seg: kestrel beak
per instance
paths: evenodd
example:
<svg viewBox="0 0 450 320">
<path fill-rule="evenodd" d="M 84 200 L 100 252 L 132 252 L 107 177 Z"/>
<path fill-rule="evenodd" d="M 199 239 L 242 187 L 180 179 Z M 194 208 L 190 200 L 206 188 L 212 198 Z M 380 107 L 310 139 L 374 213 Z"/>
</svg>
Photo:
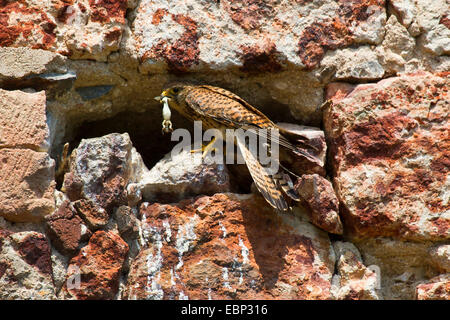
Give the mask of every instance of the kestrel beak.
<svg viewBox="0 0 450 320">
<path fill-rule="evenodd" d="M 165 97 L 170 97 L 169 93 L 166 91 L 168 90 L 164 91 L 163 91 L 160 96 L 155 97 L 154 99 L 161 102 L 161 100 Z"/>
</svg>

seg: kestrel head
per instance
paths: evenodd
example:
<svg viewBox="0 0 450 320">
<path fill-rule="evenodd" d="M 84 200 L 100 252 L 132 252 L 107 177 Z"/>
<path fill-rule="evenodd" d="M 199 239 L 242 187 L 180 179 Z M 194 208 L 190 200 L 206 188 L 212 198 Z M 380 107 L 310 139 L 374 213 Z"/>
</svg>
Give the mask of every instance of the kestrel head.
<svg viewBox="0 0 450 320">
<path fill-rule="evenodd" d="M 176 82 L 170 82 L 165 84 L 163 88 L 163 90 L 160 96 L 159 95 L 160 99 L 167 97 L 173 101 L 177 103 L 180 97 L 181 96 L 186 93 L 186 89 L 187 89 L 192 86 L 193 86 L 193 84 L 189 82 L 182 82 L 178 81 Z"/>
</svg>

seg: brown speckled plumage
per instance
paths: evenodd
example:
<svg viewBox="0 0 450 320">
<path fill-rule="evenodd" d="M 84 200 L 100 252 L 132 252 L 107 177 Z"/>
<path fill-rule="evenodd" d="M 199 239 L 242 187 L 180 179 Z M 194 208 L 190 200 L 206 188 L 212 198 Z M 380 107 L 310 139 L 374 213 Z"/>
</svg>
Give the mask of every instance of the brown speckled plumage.
<svg viewBox="0 0 450 320">
<path fill-rule="evenodd" d="M 165 86 L 163 95 L 170 98 L 169 103 L 170 107 L 176 110 L 185 117 L 193 121 L 201 121 L 204 129 L 216 128 L 224 133 L 226 129 L 251 129 L 255 130 L 272 128 L 280 130 L 279 142 L 281 147 L 295 149 L 295 148 L 284 135 L 286 132 L 277 126 L 261 112 L 238 96 L 227 90 L 217 87 L 206 85 L 196 85 L 184 83 L 173 83 Z M 293 188 L 290 178 L 280 167 L 279 172 L 271 175 L 267 170 L 250 151 L 243 140 L 237 139 L 237 144 L 240 149 L 248 168 L 257 188 L 268 202 L 274 207 L 280 210 L 287 210 L 289 207 L 284 194 L 293 199 L 298 200 L 298 194 Z"/>
</svg>

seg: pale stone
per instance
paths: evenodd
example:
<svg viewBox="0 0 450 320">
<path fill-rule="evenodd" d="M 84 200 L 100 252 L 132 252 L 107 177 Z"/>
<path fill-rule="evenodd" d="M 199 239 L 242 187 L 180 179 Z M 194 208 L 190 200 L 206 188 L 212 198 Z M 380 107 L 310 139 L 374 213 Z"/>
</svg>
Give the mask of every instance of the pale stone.
<svg viewBox="0 0 450 320">
<path fill-rule="evenodd" d="M 415 19 L 417 14 L 417 8 L 414 0 L 391 0 L 390 3 L 394 9 L 399 15 L 402 23 L 407 29 Z"/>
<path fill-rule="evenodd" d="M 128 134 L 123 134 L 113 133 L 102 137 L 89 139 L 83 139 L 78 147 L 71 156 L 71 161 L 70 170 L 73 172 L 75 179 L 81 181 L 82 187 L 81 193 L 84 197 L 100 207 L 108 207 L 116 201 L 123 201 L 119 199 L 115 199 L 112 194 L 126 188 L 131 172 L 130 163 L 132 144 Z"/>
<path fill-rule="evenodd" d="M 43 233 L 33 232 L 23 232 L 4 234 L 5 230 L 0 229 L 0 300 L 51 300 L 56 298 L 52 275 L 52 265 L 50 255 L 50 246 Z"/>
<path fill-rule="evenodd" d="M 417 14 L 416 19 L 421 35 L 420 41 L 424 48 L 435 55 L 450 54 L 450 29 L 441 23 L 441 19 L 446 15 L 450 14 L 449 6 L 447 0 L 424 0 L 416 2 L 417 10 Z"/>
<path fill-rule="evenodd" d="M 445 272 L 450 272 L 450 245 L 438 245 L 438 246 L 431 248 L 430 251 L 431 258 L 433 262 L 437 267 Z"/>
<path fill-rule="evenodd" d="M 324 68 L 335 69 L 334 77 L 332 78 L 339 80 L 369 80 L 380 79 L 384 76 L 385 71 L 378 59 L 376 52 L 370 46 L 361 46 L 357 48 L 347 48 L 330 52 L 325 56 L 322 64 Z"/>
<path fill-rule="evenodd" d="M 386 238 L 375 238 L 371 239 L 352 239 L 352 243 L 358 248 L 362 256 L 366 266 L 375 266 L 379 267 L 381 278 L 381 292 L 384 298 L 390 300 L 398 300 L 396 299 L 410 300 L 415 298 L 415 287 L 420 283 L 438 274 L 438 270 L 432 265 L 429 252 L 430 248 L 430 243 L 399 241 Z"/>
<path fill-rule="evenodd" d="M 422 283 L 416 287 L 416 296 L 417 300 L 450 300 L 450 272 L 433 278 L 426 282 Z"/>
<path fill-rule="evenodd" d="M 404 26 L 398 22 L 395 15 L 391 15 L 386 24 L 386 33 L 381 46 L 377 47 L 376 53 L 380 63 L 388 74 L 393 74 L 404 71 L 408 67 L 405 65 L 410 64 L 409 60 L 412 59 L 415 41 Z"/>
<path fill-rule="evenodd" d="M 3 78 L 10 79 L 12 78 L 17 79 L 32 75 L 55 72 L 65 72 L 66 70 L 65 64 L 66 60 L 66 57 L 50 51 L 38 49 L 32 49 L 25 47 L 12 48 L 8 47 L 0 47 L 0 83 Z"/>
<path fill-rule="evenodd" d="M 0 89 L 0 148 L 29 148 L 38 151 L 47 151 L 49 148 L 49 132 L 46 120 L 46 95 L 44 91 L 33 93 L 26 93 L 22 91 L 8 91 Z"/>
<path fill-rule="evenodd" d="M 142 195 L 142 198 L 147 201 L 158 199 L 161 201 L 175 202 L 187 197 L 190 197 L 202 194 L 207 194 L 211 195 L 220 192 L 226 192 L 231 190 L 229 174 L 226 165 L 214 163 L 208 164 L 204 162 L 208 159 L 201 159 L 201 152 L 192 153 L 189 151 L 183 151 L 179 153 L 169 153 L 150 170 L 144 174 L 140 183 Z"/>
<path fill-rule="evenodd" d="M 45 153 L 38 152 L 27 149 L 0 149 L 0 215 L 11 221 L 19 222 L 38 221 L 55 210 L 55 202 L 53 194 L 55 189 L 54 174 L 54 170 L 55 162 Z"/>
<path fill-rule="evenodd" d="M 338 300 L 346 299 L 363 300 L 379 300 L 383 299 L 381 292 L 381 275 L 379 272 L 379 267 L 374 265 L 366 267 L 363 262 L 360 254 L 357 248 L 352 243 L 338 241 L 332 244 L 336 255 L 337 267 L 337 274 L 333 278 L 333 284 L 334 284 L 332 292 L 334 298 Z"/>
</svg>

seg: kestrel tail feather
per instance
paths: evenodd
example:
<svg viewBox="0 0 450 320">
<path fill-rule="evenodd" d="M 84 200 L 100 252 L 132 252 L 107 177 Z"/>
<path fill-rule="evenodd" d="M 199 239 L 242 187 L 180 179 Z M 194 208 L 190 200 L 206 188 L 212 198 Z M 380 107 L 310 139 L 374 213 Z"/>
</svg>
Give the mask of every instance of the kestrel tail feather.
<svg viewBox="0 0 450 320">
<path fill-rule="evenodd" d="M 276 181 L 277 185 L 281 187 L 284 192 L 292 199 L 296 201 L 300 201 L 300 197 L 298 193 L 295 189 L 291 179 L 287 174 L 281 171 L 281 168 L 280 171 L 274 175 L 273 174 L 273 179 Z"/>
<path fill-rule="evenodd" d="M 283 211 L 287 210 L 289 207 L 282 193 L 278 188 L 277 182 L 273 178 L 267 171 L 267 169 L 262 166 L 255 155 L 253 155 L 246 145 L 245 138 L 238 135 L 236 138 L 237 144 L 245 161 L 251 175 L 254 181 L 256 186 L 261 193 L 264 197 L 273 207 Z"/>
<path fill-rule="evenodd" d="M 285 148 L 289 150 L 298 155 L 302 156 L 311 161 L 315 161 L 314 157 L 313 157 L 299 147 L 300 145 L 304 146 L 308 149 L 312 149 L 317 150 L 317 148 L 309 144 L 304 143 L 301 141 L 296 142 L 298 145 L 288 140 L 285 136 L 280 134 L 274 135 L 271 134 L 271 129 L 277 130 L 279 128 L 277 127 L 267 129 L 266 128 L 262 129 L 251 126 L 243 126 L 244 129 L 248 130 L 248 132 L 253 133 L 257 135 L 261 138 L 271 142 L 276 143 L 280 146 Z"/>
<path fill-rule="evenodd" d="M 294 187 L 293 183 L 290 177 L 287 172 L 292 173 L 283 166 L 279 161 L 280 160 L 272 156 L 272 161 L 276 161 L 277 167 L 279 168 L 277 173 L 272 176 L 277 186 L 283 190 L 285 194 L 289 196 L 292 199 L 296 201 L 300 201 L 300 197 L 298 193 Z M 266 141 L 271 139 L 271 143 L 265 143 L 259 146 L 262 150 L 263 154 L 270 154 L 273 156 L 271 147 L 273 142 L 277 143 L 281 142 L 279 134 L 272 135 L 272 131 L 268 131 L 266 138 Z M 257 130 L 257 132 L 266 132 L 266 130 Z M 287 171 L 285 172 L 283 170 L 283 169 Z"/>
</svg>

